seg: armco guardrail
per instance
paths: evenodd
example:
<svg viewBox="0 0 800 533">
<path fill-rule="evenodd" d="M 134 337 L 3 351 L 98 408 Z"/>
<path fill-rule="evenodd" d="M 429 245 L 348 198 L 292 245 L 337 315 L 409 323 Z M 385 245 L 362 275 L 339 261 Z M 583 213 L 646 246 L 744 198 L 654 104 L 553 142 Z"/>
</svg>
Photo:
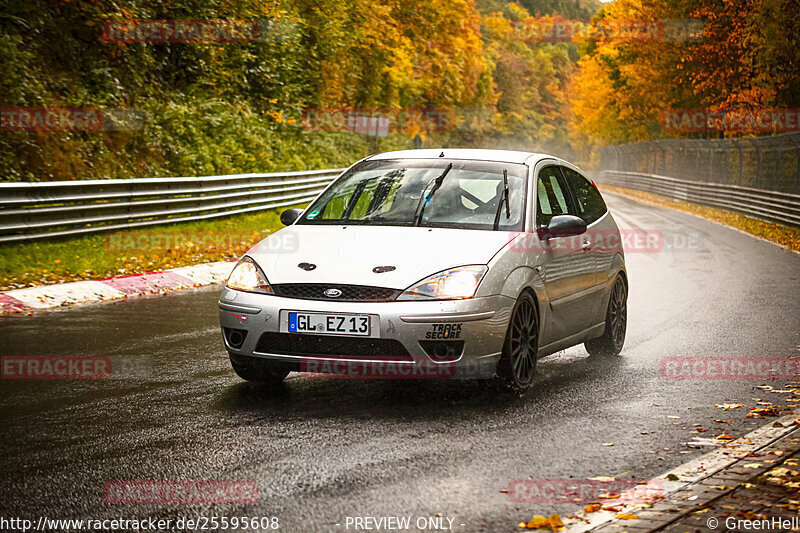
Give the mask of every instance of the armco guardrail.
<svg viewBox="0 0 800 533">
<path fill-rule="evenodd" d="M 158 178 L 17 183 L 0 183 L 0 243 L 32 240 L 44 238 L 84 234 L 169 223 L 202 220 L 308 202 L 344 169 L 326 169 L 326 170 L 202 177 Z"/>
<path fill-rule="evenodd" d="M 764 220 L 796 227 L 800 227 L 800 195 L 742 187 L 741 186 L 698 182 L 650 174 L 614 170 L 601 172 L 595 175 L 596 182 L 654 193 L 670 198 L 733 211 Z"/>
<path fill-rule="evenodd" d="M 719 139 L 664 139 L 613 146 L 600 147 L 600 167 L 607 170 L 630 171 L 692 180 L 698 182 L 733 185 L 800 195 L 800 132 L 772 135 Z"/>
</svg>

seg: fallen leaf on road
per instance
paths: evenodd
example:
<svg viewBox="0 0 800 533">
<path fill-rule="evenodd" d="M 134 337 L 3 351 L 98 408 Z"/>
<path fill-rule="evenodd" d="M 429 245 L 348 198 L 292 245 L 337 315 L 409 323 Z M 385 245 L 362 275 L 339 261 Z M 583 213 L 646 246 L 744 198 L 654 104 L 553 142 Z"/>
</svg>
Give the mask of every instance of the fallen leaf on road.
<svg viewBox="0 0 800 533">
<path fill-rule="evenodd" d="M 630 513 L 624 513 L 617 515 L 616 519 L 625 520 L 635 519 L 639 517 L 638 516 L 634 514 Z"/>
<path fill-rule="evenodd" d="M 752 468 L 756 469 L 761 467 L 763 465 L 760 463 L 750 463 L 742 466 L 745 468 Z"/>
<path fill-rule="evenodd" d="M 618 493 L 607 493 L 603 494 L 599 494 L 597 497 L 600 499 L 616 499 L 620 498 L 620 494 Z"/>
<path fill-rule="evenodd" d="M 596 477 L 589 478 L 587 479 L 603 482 L 611 482 L 616 480 L 615 477 L 603 476 L 600 476 Z"/>
<path fill-rule="evenodd" d="M 665 475 L 665 479 L 672 481 L 679 481 L 679 477 L 676 475 L 671 473 L 666 476 Z"/>
<path fill-rule="evenodd" d="M 792 476 L 796 476 L 799 472 L 783 467 L 779 467 L 772 470 L 766 474 L 769 477 L 777 477 Z"/>
<path fill-rule="evenodd" d="M 603 443 L 600 445 L 605 446 L 614 446 L 614 443 Z"/>
<path fill-rule="evenodd" d="M 757 408 L 751 408 L 751 412 L 746 416 L 750 418 L 753 414 L 757 415 L 766 416 L 779 416 L 780 411 L 771 405 L 767 407 Z"/>
<path fill-rule="evenodd" d="M 556 513 L 551 515 L 548 518 L 548 523 L 551 527 L 556 528 L 563 528 L 564 524 L 560 517 L 558 513 Z"/>
<path fill-rule="evenodd" d="M 522 522 L 518 524 L 518 527 L 533 529 L 550 528 L 555 530 L 564 528 L 564 524 L 558 513 L 545 517 L 542 515 L 533 515 L 532 519 L 527 522 Z"/>
<path fill-rule="evenodd" d="M 522 522 L 517 526 L 522 527 L 529 529 L 536 529 L 546 527 L 548 527 L 548 523 L 547 518 L 541 515 L 533 515 L 532 519 L 531 519 L 526 522 Z"/>
<path fill-rule="evenodd" d="M 667 417 L 667 418 L 674 419 L 680 419 L 680 417 L 678 416 L 670 415 L 668 416 Z"/>
<path fill-rule="evenodd" d="M 716 437 L 717 440 L 734 440 L 734 437 L 730 435 L 724 433 Z"/>
<path fill-rule="evenodd" d="M 724 423 L 728 424 L 732 422 L 729 420 L 725 420 L 717 419 L 719 420 L 714 420 L 715 423 Z"/>
<path fill-rule="evenodd" d="M 590 504 L 584 507 L 584 513 L 591 513 L 596 512 L 600 510 L 602 506 L 599 504 Z"/>
<path fill-rule="evenodd" d="M 729 410 L 734 409 L 741 407 L 742 407 L 742 404 L 736 403 L 732 403 L 734 404 L 714 404 L 715 407 L 725 410 Z"/>
</svg>

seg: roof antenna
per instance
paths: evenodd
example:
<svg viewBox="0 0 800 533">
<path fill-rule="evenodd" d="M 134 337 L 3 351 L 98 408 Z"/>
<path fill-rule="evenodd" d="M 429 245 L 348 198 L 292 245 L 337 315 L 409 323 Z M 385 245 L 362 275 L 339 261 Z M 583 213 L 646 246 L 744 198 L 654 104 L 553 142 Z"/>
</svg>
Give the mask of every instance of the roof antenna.
<svg viewBox="0 0 800 533">
<path fill-rule="evenodd" d="M 442 151 L 439 156 L 440 158 L 445 157 L 445 155 L 443 151 Z"/>
</svg>

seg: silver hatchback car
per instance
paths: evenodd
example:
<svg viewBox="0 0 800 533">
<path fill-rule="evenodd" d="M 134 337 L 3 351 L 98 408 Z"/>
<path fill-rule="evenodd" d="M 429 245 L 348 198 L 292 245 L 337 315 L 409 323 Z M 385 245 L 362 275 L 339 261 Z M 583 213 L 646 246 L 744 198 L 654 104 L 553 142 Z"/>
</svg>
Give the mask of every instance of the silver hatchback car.
<svg viewBox="0 0 800 533">
<path fill-rule="evenodd" d="M 619 230 L 596 187 L 575 166 L 549 155 L 497 150 L 444 149 L 391 152 L 370 156 L 347 169 L 304 209 L 288 209 L 280 218 L 287 227 L 273 234 L 247 252 L 232 271 L 218 303 L 224 342 L 236 374 L 249 381 L 277 384 L 291 371 L 330 372 L 363 377 L 452 378 L 496 377 L 508 388 L 519 392 L 532 386 L 538 358 L 583 342 L 591 356 L 617 355 L 622 348 L 626 332 L 628 283 Z"/>
</svg>

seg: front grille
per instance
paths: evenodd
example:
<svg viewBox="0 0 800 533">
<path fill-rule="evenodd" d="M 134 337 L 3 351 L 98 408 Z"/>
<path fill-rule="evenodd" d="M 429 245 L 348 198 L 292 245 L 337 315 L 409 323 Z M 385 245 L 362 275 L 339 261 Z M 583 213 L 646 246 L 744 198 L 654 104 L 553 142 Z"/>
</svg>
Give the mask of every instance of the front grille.
<svg viewBox="0 0 800 533">
<path fill-rule="evenodd" d="M 414 361 L 400 341 L 392 339 L 365 338 L 323 335 L 266 332 L 259 338 L 255 352 L 297 356 L 318 357 L 325 357 L 334 356 L 344 358 L 361 358 L 381 360 L 387 359 L 397 361 Z"/>
<path fill-rule="evenodd" d="M 354 285 L 320 284 L 273 284 L 272 288 L 276 295 L 282 297 L 311 300 L 342 301 L 377 302 L 394 300 L 402 291 L 388 288 Z M 328 297 L 323 293 L 329 289 L 337 289 L 341 291 L 341 295 L 337 297 Z"/>
</svg>

